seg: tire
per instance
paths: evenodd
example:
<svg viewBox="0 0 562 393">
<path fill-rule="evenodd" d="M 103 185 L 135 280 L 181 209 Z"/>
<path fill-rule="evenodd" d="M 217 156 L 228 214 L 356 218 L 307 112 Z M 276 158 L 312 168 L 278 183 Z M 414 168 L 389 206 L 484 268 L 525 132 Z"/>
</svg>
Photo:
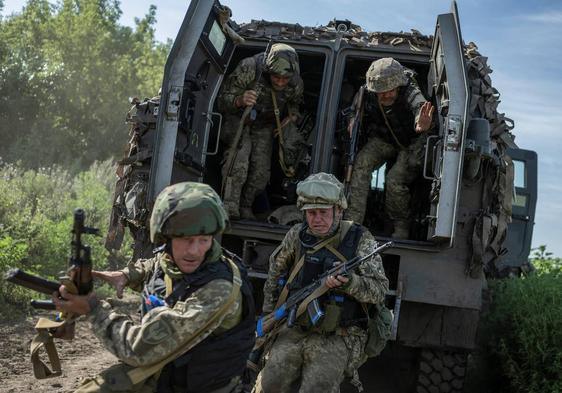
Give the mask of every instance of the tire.
<svg viewBox="0 0 562 393">
<path fill-rule="evenodd" d="M 462 393 L 467 362 L 467 354 L 449 351 L 422 349 L 420 353 L 416 393 Z"/>
</svg>

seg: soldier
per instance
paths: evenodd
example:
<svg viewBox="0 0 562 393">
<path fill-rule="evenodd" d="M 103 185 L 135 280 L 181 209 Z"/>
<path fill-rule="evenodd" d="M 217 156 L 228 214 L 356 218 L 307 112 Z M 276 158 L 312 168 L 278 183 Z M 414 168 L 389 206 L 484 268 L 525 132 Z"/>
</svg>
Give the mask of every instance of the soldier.
<svg viewBox="0 0 562 393">
<path fill-rule="evenodd" d="M 299 109 L 303 93 L 303 82 L 299 74 L 299 65 L 297 53 L 293 48 L 285 44 L 277 43 L 272 46 L 268 54 L 261 53 L 241 61 L 222 86 L 217 105 L 225 118 L 220 138 L 228 146 L 232 145 L 244 109 L 249 106 L 253 108 L 240 140 L 232 169 L 228 168 L 224 165 L 222 171 L 223 181 L 226 185 L 223 191 L 224 205 L 231 219 L 245 218 L 254 219 L 252 205 L 257 194 L 264 190 L 269 180 L 272 150 L 272 143 L 274 136 L 279 137 L 279 162 L 287 177 L 292 177 L 300 139 L 295 124 L 300 116 Z M 285 145 L 288 140 L 294 141 Z"/>
<path fill-rule="evenodd" d="M 413 77 L 413 72 L 405 68 L 397 61 L 391 58 L 383 58 L 372 62 L 366 74 L 366 92 L 364 106 L 364 123 L 369 131 L 368 141 L 358 153 L 350 184 L 350 206 L 348 217 L 358 223 L 362 223 L 365 215 L 367 197 L 370 187 L 372 172 L 387 162 L 396 160 L 385 179 L 386 186 L 385 209 L 387 216 L 393 221 L 394 227 L 393 238 L 409 238 L 409 211 L 410 193 L 409 186 L 421 173 L 423 166 L 424 146 L 426 139 L 425 133 L 431 126 L 434 106 L 425 100 Z"/>
<path fill-rule="evenodd" d="M 126 315 L 116 313 L 107 302 L 99 300 L 94 292 L 86 296 L 71 295 L 63 285 L 60 290 L 61 298 L 54 298 L 57 309 L 79 314 L 86 314 L 95 332 L 108 349 L 123 362 L 106 370 L 95 378 L 86 381 L 76 392 L 104 392 L 115 391 L 138 392 L 203 392 L 226 393 L 239 391 L 241 377 L 255 340 L 254 305 L 251 291 L 243 271 L 231 260 L 224 256 L 220 245 L 214 236 L 221 234 L 229 222 L 218 195 L 206 184 L 187 182 L 166 187 L 156 199 L 150 222 L 151 241 L 164 249 L 153 258 L 132 263 L 121 271 L 107 272 L 96 272 L 95 276 L 115 285 L 119 298 L 125 286 L 142 292 L 144 314 L 140 324 L 136 324 Z"/>
<path fill-rule="evenodd" d="M 295 327 L 283 326 L 265 359 L 265 366 L 258 376 L 255 391 L 268 393 L 289 392 L 292 384 L 300 380 L 300 392 L 339 392 L 339 387 L 345 375 L 358 380 L 357 368 L 365 361 L 365 347 L 367 340 L 367 304 L 376 305 L 383 302 L 388 285 L 380 256 L 376 255 L 362 263 L 357 270 L 348 276 L 338 275 L 329 277 L 324 284 L 331 289 L 319 299 L 321 308 L 325 310 L 325 315 L 320 323 L 313 327 L 306 313 L 298 318 Z M 305 214 L 305 223 L 293 226 L 273 254 L 267 281 L 264 287 L 264 313 L 271 312 L 283 303 L 286 296 L 313 281 L 317 276 L 337 263 L 368 254 L 377 244 L 370 231 L 354 222 L 342 220 L 342 215 L 347 206 L 342 184 L 331 174 L 317 173 L 299 183 L 297 189 L 297 205 Z M 285 288 L 289 289 L 289 294 L 278 290 L 278 281 L 289 276 Z"/>
</svg>

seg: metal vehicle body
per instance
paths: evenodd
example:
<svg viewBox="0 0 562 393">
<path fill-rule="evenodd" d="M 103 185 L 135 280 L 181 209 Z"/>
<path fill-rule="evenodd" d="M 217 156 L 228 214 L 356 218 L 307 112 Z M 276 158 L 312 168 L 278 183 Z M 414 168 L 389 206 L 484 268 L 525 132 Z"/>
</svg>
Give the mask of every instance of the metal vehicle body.
<svg viewBox="0 0 562 393">
<path fill-rule="evenodd" d="M 462 40 L 455 2 L 450 12 L 438 16 L 434 38 L 423 36 L 417 32 L 367 34 L 348 21 L 335 21 L 324 29 L 264 21 L 238 26 L 233 21 L 227 22 L 246 41 L 238 46 L 226 31 L 218 2 L 211 0 L 192 0 L 166 65 L 159 106 L 151 107 L 154 123 L 151 129 L 150 158 L 138 166 L 146 182 L 146 207 L 165 186 L 181 181 L 203 181 L 220 191 L 220 165 L 225 147 L 218 143 L 222 116 L 214 108 L 221 82 L 241 59 L 263 51 L 270 39 L 292 45 L 298 51 L 305 88 L 304 112 L 308 141 L 301 177 L 320 171 L 332 172 L 342 180 L 346 153 L 342 111 L 350 104 L 350 92 L 355 92 L 364 81 L 365 72 L 371 62 L 382 57 L 392 57 L 416 72 L 420 88 L 436 108 L 437 125 L 427 144 L 424 173 L 412 188 L 417 215 L 409 240 L 396 240 L 396 246 L 382 257 L 390 284 L 388 306 L 394 310 L 393 340 L 379 358 L 369 360 L 360 370 L 367 391 L 412 391 L 435 386 L 442 391 L 461 391 L 466 356 L 474 347 L 486 278 L 484 273 L 499 275 L 515 272 L 525 264 L 529 253 L 536 198 L 536 154 L 516 147 L 504 119 L 488 117 L 476 103 L 466 50 Z M 269 189 L 254 205 L 259 221 L 236 220 L 223 238 L 223 245 L 241 255 L 255 278 L 258 297 L 261 289 L 260 280 L 266 277 L 270 254 L 291 226 L 266 221 L 275 208 L 294 205 L 294 180 L 284 179 L 281 171 L 273 166 Z M 493 219 L 493 201 L 483 195 L 500 192 L 486 182 L 486 176 L 510 167 L 515 167 L 515 185 L 507 189 L 511 201 L 513 188 L 516 194 L 509 226 L 502 235 Z M 380 169 L 374 176 L 365 225 L 384 242 L 387 233 L 380 223 L 384 187 L 381 183 L 385 169 Z M 482 257 L 480 264 L 472 265 L 479 231 L 484 234 L 483 255 L 491 251 L 485 246 L 494 239 L 499 245 L 491 257 Z M 489 70 L 484 69 L 479 77 L 485 79 Z M 506 148 L 515 165 L 503 154 Z M 484 231 L 489 220 L 492 230 Z"/>
</svg>

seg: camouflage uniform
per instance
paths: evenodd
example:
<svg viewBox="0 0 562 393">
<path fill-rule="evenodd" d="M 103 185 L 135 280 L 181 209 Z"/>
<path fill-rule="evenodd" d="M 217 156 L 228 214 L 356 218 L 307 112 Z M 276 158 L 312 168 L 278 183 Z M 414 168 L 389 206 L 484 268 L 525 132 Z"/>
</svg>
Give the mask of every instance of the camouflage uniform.
<svg viewBox="0 0 562 393">
<path fill-rule="evenodd" d="M 399 75 L 393 79 L 383 74 L 384 83 L 375 80 L 369 89 L 369 79 L 373 80 L 373 64 L 367 73 L 367 90 L 365 94 L 363 127 L 369 135 L 367 142 L 357 154 L 350 185 L 350 207 L 346 217 L 356 222 L 363 223 L 367 199 L 370 188 L 372 172 L 386 163 L 395 161 L 385 178 L 385 210 L 390 219 L 405 226 L 409 219 L 410 185 L 421 173 L 423 167 L 424 147 L 427 136 L 415 132 L 415 127 L 419 118 L 421 107 L 426 101 L 413 78 L 413 73 L 403 67 L 393 59 L 385 58 L 377 61 L 387 61 L 386 68 L 399 67 Z M 398 96 L 391 106 L 381 106 L 375 92 L 388 91 L 398 86 Z M 392 129 L 388 128 L 387 121 Z"/>
<path fill-rule="evenodd" d="M 235 100 L 248 90 L 255 90 L 258 94 L 257 102 L 254 106 L 255 120 L 248 122 L 243 132 L 234 164 L 230 175 L 232 179 L 232 188 L 224 197 L 224 204 L 230 216 L 238 219 L 238 207 L 250 210 L 257 194 L 264 190 L 269 180 L 274 131 L 277 127 L 275 118 L 272 94 L 275 94 L 281 120 L 290 115 L 298 117 L 303 94 L 303 82 L 298 73 L 298 60 L 288 85 L 281 91 L 273 90 L 269 78 L 270 69 L 263 62 L 264 52 L 251 57 L 243 59 L 222 85 L 218 100 L 218 107 L 224 117 L 220 140 L 228 146 L 232 145 L 244 108 L 235 107 Z M 283 127 L 286 164 L 294 167 L 297 155 L 303 141 L 299 137 L 297 128 L 292 121 Z M 279 48 L 286 51 L 289 46 L 282 44 L 274 44 L 270 56 Z M 254 85 L 259 67 L 264 67 L 261 79 Z M 223 167 L 223 180 L 227 175 L 227 168 Z"/>
<path fill-rule="evenodd" d="M 173 304 L 152 308 L 145 313 L 140 324 L 135 324 L 129 316 L 115 312 L 108 302 L 103 301 L 87 316 L 95 333 L 109 350 L 123 362 L 103 372 L 95 378 L 87 381 L 76 391 L 81 393 L 118 391 L 139 392 L 150 392 L 161 391 L 159 380 L 163 374 L 157 373 L 134 387 L 126 374 L 134 368 L 155 364 L 164 360 L 181 348 L 188 352 L 209 338 L 218 336 L 238 325 L 243 318 L 243 291 L 239 292 L 232 306 L 221 316 L 200 332 L 229 299 L 233 289 L 233 282 L 226 279 L 212 279 L 185 298 L 181 298 Z M 188 192 L 211 195 L 220 204 L 218 196 L 206 185 L 194 183 L 181 183 L 167 188 L 160 195 L 166 194 L 167 198 L 157 198 L 151 220 L 151 236 L 156 245 L 172 233 L 179 235 L 190 233 L 220 233 L 226 226 L 225 213 L 222 207 L 217 208 L 199 205 L 189 207 L 189 201 L 180 200 L 187 189 L 182 185 L 191 185 Z M 214 241 L 204 260 L 196 271 L 190 274 L 182 273 L 166 251 L 153 258 L 132 263 L 122 270 L 128 279 L 127 285 L 134 290 L 141 291 L 155 275 L 158 268 L 171 278 L 173 285 L 172 295 L 166 297 L 167 303 L 180 286 L 185 286 L 185 277 L 201 272 L 203 267 L 215 273 L 222 257 L 222 249 L 218 241 Z M 237 375 L 225 386 L 209 390 L 215 393 L 232 392 L 239 384 L 241 375 Z M 200 214 L 195 221 L 196 228 L 182 216 L 182 210 L 187 214 Z M 253 310 L 248 335 L 253 337 Z M 244 369 L 245 360 L 253 344 L 253 338 L 241 365 Z M 169 188 L 176 189 L 177 193 L 169 192 Z"/>
<path fill-rule="evenodd" d="M 299 326 L 288 328 L 284 326 L 279 332 L 276 340 L 266 357 L 266 363 L 257 380 L 255 393 L 291 392 L 290 386 L 300 378 L 300 392 L 339 392 L 339 386 L 345 376 L 357 378 L 357 369 L 366 359 L 364 351 L 368 336 L 367 331 L 360 326 L 338 327 L 333 333 L 322 333 Z M 385 275 L 380 256 L 376 256 L 363 262 L 356 271 L 349 274 L 350 281 L 343 286 L 328 292 L 343 293 L 362 303 L 381 304 L 388 289 L 388 280 Z M 293 266 L 300 251 L 301 241 L 299 234 L 305 224 L 297 224 L 290 229 L 276 252 L 272 261 L 264 288 L 264 300 L 263 309 L 265 313 L 272 312 L 278 297 L 278 282 L 281 277 L 287 277 Z M 378 244 L 368 230 L 364 228 L 354 255 L 361 256 L 366 255 Z M 334 228 L 323 238 L 332 237 L 341 241 L 343 222 L 336 218 Z M 313 206 L 330 207 L 323 198 L 316 198 Z M 343 207 L 347 206 L 344 199 Z M 337 242 L 332 245 L 337 246 Z"/>
</svg>

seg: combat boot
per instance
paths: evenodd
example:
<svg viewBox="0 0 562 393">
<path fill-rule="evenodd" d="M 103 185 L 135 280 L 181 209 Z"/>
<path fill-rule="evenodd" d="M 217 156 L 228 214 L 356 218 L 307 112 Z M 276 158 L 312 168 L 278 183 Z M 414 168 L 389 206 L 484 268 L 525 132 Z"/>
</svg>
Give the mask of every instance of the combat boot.
<svg viewBox="0 0 562 393">
<path fill-rule="evenodd" d="M 392 234 L 392 238 L 399 239 L 408 239 L 409 237 L 409 223 L 406 221 L 400 220 L 398 220 L 394 222 L 394 231 Z"/>
<path fill-rule="evenodd" d="M 240 219 L 240 211 L 238 206 L 236 203 L 229 201 L 225 201 L 223 204 L 226 211 L 230 220 L 235 220 Z"/>
<path fill-rule="evenodd" d="M 240 210 L 240 218 L 244 219 L 253 220 L 254 220 L 255 222 L 256 218 L 254 215 L 251 207 L 241 207 Z"/>
</svg>

